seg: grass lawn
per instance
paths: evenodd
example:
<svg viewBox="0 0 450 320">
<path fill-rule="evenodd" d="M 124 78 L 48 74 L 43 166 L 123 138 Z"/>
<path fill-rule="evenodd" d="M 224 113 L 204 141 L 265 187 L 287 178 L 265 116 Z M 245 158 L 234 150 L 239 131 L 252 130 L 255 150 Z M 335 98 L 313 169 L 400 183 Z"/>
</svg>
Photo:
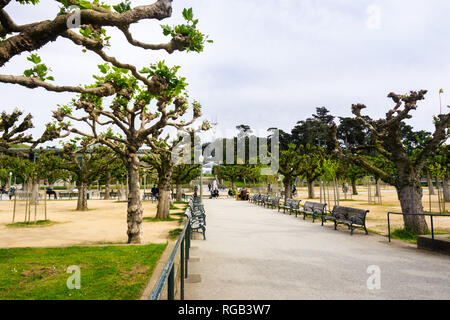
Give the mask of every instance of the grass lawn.
<svg viewBox="0 0 450 320">
<path fill-rule="evenodd" d="M 57 223 L 50 220 L 39 220 L 35 223 L 34 221 L 28 222 L 17 222 L 13 224 L 7 224 L 6 226 L 10 228 L 24 228 L 39 227 L 48 226 L 56 224 Z"/>
<path fill-rule="evenodd" d="M 89 299 L 100 300 L 130 300 L 139 299 L 159 259 L 166 247 L 166 244 L 153 244 L 141 246 L 73 247 L 61 248 L 24 248 L 0 249 L 0 300 L 71 300 Z M 66 273 L 67 268 L 74 265 L 81 268 L 81 290 L 68 290 L 66 283 L 71 274 Z"/>
</svg>

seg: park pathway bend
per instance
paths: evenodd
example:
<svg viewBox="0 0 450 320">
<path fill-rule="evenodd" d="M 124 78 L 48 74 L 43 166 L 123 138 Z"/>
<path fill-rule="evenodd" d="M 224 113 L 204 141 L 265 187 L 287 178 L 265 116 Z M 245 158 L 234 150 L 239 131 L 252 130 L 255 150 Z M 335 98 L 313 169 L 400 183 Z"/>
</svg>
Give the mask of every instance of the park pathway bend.
<svg viewBox="0 0 450 320">
<path fill-rule="evenodd" d="M 312 224 L 310 219 L 304 220 L 245 202 L 240 202 L 230 199 L 204 200 L 207 214 L 207 241 L 197 240 L 192 241 L 191 261 L 189 265 L 189 272 L 193 279 L 199 274 L 201 281 L 197 283 L 186 283 L 185 298 L 191 300 L 255 300 L 324 299 L 450 299 L 450 257 L 442 255 L 420 251 L 408 245 L 388 244 L 386 238 L 375 235 L 366 236 L 363 232 L 355 231 L 353 238 L 344 227 L 336 232 L 329 222 L 326 227 L 321 227 L 319 222 Z M 366 273 L 369 266 L 378 266 L 381 272 L 381 289 L 369 290 L 366 282 L 372 274 Z"/>
</svg>

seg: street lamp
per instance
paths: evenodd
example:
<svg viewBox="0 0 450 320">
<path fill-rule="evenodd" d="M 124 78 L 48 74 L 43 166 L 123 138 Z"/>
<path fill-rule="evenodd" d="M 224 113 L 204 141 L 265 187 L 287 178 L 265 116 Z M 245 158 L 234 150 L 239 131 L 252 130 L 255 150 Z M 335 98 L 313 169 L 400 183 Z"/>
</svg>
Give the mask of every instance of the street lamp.
<svg viewBox="0 0 450 320">
<path fill-rule="evenodd" d="M 199 160 L 201 164 L 201 168 L 200 183 L 200 202 L 203 203 L 203 171 L 204 159 L 203 155 L 200 155 L 199 158 Z"/>
<path fill-rule="evenodd" d="M 11 187 L 12 173 L 13 172 L 9 172 L 9 186 Z"/>
</svg>

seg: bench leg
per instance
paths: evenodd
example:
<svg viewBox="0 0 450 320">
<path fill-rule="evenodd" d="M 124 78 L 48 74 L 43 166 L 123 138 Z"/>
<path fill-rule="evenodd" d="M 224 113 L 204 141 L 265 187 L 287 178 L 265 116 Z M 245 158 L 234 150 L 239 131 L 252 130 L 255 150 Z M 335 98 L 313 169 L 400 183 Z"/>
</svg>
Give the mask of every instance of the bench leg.
<svg viewBox="0 0 450 320">
<path fill-rule="evenodd" d="M 352 224 L 350 225 L 351 233 L 351 237 L 353 234 L 354 229 Z"/>
<path fill-rule="evenodd" d="M 337 223 L 338 222 L 334 221 L 334 229 L 337 230 Z"/>
</svg>

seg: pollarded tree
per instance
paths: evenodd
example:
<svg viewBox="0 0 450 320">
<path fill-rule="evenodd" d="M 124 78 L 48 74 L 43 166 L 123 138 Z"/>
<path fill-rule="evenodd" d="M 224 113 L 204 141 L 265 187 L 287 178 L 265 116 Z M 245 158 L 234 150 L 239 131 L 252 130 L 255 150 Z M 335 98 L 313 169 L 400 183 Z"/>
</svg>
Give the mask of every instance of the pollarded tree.
<svg viewBox="0 0 450 320">
<path fill-rule="evenodd" d="M 117 158 L 117 157 L 109 148 L 95 145 L 96 141 L 94 139 L 84 138 L 74 138 L 64 144 L 63 152 L 61 152 L 60 156 L 62 160 L 61 164 L 61 168 L 70 173 L 73 181 L 75 181 L 78 191 L 77 211 L 88 211 L 87 198 L 88 187 L 95 181 L 99 179 L 97 178 L 106 171 L 110 170 Z"/>
<path fill-rule="evenodd" d="M 29 130 L 34 128 L 32 115 L 28 114 L 22 119 L 23 112 L 16 109 L 11 113 L 2 112 L 0 122 L 0 154 L 18 157 L 23 160 L 30 160 L 30 169 L 23 172 L 27 179 L 26 183 L 32 184 L 32 203 L 38 201 L 38 178 L 39 176 L 33 168 L 31 163 L 35 163 L 35 157 L 36 149 L 39 145 L 67 135 L 63 135 L 61 132 L 64 127 L 54 123 L 50 123 L 46 124 L 44 133 L 37 139 L 33 138 Z"/>
<path fill-rule="evenodd" d="M 296 178 L 302 175 L 303 172 L 302 163 L 303 160 L 298 149 L 294 144 L 289 144 L 287 150 L 283 150 L 280 152 L 279 165 L 279 171 L 283 176 L 283 183 L 285 187 L 285 201 L 292 198 L 292 190 L 293 184 Z"/>
<path fill-rule="evenodd" d="M 181 164 L 174 167 L 172 175 L 172 179 L 176 186 L 176 200 L 181 202 L 182 198 L 182 185 L 189 183 L 199 177 L 201 173 L 201 166 L 192 164 Z"/>
<path fill-rule="evenodd" d="M 149 136 L 146 141 L 147 145 L 151 147 L 151 152 L 148 152 L 146 156 L 141 159 L 144 162 L 146 162 L 158 172 L 158 181 L 159 197 L 156 217 L 159 219 L 165 219 L 169 217 L 170 211 L 170 194 L 173 178 L 174 171 L 177 166 L 183 166 L 195 162 L 194 141 L 195 138 L 194 129 L 186 127 L 192 124 L 192 120 L 190 123 L 181 122 L 174 126 L 181 132 L 187 132 L 190 139 L 188 144 L 184 139 L 186 135 L 181 134 L 174 140 L 169 143 L 170 135 L 167 135 L 164 139 L 157 136 Z M 207 131 L 210 127 L 208 122 L 204 121 L 201 127 L 198 131 Z M 198 102 L 193 102 L 194 109 L 200 112 L 201 106 Z M 188 178 L 192 171 L 188 170 L 188 176 L 176 176 L 182 180 Z M 199 174 L 200 166 L 193 166 L 198 169 L 197 173 Z M 201 112 L 196 115 L 201 117 Z"/>
<path fill-rule="evenodd" d="M 189 108 L 185 92 L 186 85 L 185 78 L 177 76 L 178 67 L 168 68 L 163 61 L 138 71 L 135 66 L 120 62 L 116 58 L 107 55 L 103 49 L 109 44 L 97 22 L 91 26 L 83 24 L 81 35 L 68 31 L 65 35 L 72 41 L 97 54 L 108 63 L 99 66 L 102 75 L 95 77 L 96 82 L 90 86 L 70 88 L 53 88 L 44 81 L 34 81 L 33 83 L 50 90 L 81 93 L 80 97 L 69 105 L 61 107 L 54 113 L 54 117 L 59 121 L 64 123 L 66 119 L 88 124 L 90 132 L 84 132 L 72 126 L 69 131 L 85 137 L 94 138 L 98 142 L 109 147 L 120 156 L 128 171 L 129 182 L 128 213 L 127 218 L 129 243 L 142 243 L 142 206 L 140 196 L 139 158 L 137 153 L 149 137 L 157 138 L 166 127 L 188 126 L 201 115 L 200 107 L 194 105 L 192 121 L 183 119 Z M 147 18 L 150 11 L 159 12 L 154 18 L 163 19 L 171 14 L 171 0 L 159 0 L 152 6 L 137 7 L 120 13 L 105 13 L 107 17 L 117 22 L 131 44 L 150 50 L 165 50 L 171 53 L 175 50 L 201 52 L 208 38 L 197 30 L 198 20 L 194 20 L 192 9 L 182 11 L 187 24 L 173 27 L 163 26 L 163 34 L 173 37 L 171 43 L 159 45 L 146 45 L 132 39 L 128 30 L 129 24 Z M 113 99 L 109 106 L 104 106 L 102 98 L 107 96 Z M 82 10 L 82 24 L 84 15 L 97 14 L 89 10 Z M 73 107 L 83 112 L 80 116 L 73 113 Z M 108 131 L 101 130 L 108 125 Z M 114 131 L 119 131 L 121 136 Z"/>
<path fill-rule="evenodd" d="M 314 183 L 323 173 L 323 162 L 325 157 L 325 153 L 323 148 L 319 146 L 312 146 L 308 144 L 306 145 L 301 145 L 297 148 L 300 155 L 301 160 L 300 171 L 300 175 L 307 180 L 308 188 L 308 199 L 315 199 L 314 188 Z"/>
<path fill-rule="evenodd" d="M 423 214 L 421 178 L 423 169 L 428 157 L 434 154 L 436 150 L 449 137 L 448 129 L 450 122 L 450 113 L 437 116 L 434 121 L 435 130 L 430 140 L 417 155 L 412 158 L 408 155 L 405 145 L 402 140 L 401 129 L 404 120 L 411 118 L 410 111 L 417 109 L 417 102 L 423 100 L 427 91 L 423 90 L 417 92 L 412 90 L 409 94 L 401 95 L 391 93 L 387 96 L 392 99 L 396 106 L 386 114 L 386 118 L 375 121 L 367 121 L 361 114 L 361 110 L 367 107 L 361 104 L 352 105 L 352 112 L 362 125 L 368 128 L 373 136 L 373 141 L 356 149 L 344 150 L 340 147 L 337 137 L 337 127 L 332 125 L 332 135 L 336 143 L 335 154 L 342 159 L 361 166 L 387 183 L 396 187 L 403 213 L 413 214 L 404 216 L 405 228 L 418 234 L 424 234 L 429 230 L 424 217 L 418 214 Z M 384 168 L 373 165 L 360 151 L 365 148 L 375 150 L 393 164 L 396 170 L 394 175 L 390 174 Z"/>
<path fill-rule="evenodd" d="M 4 110 L 1 114 L 0 123 L 0 154 L 19 155 L 25 158 L 29 158 L 37 146 L 45 142 L 51 141 L 60 137 L 62 128 L 53 123 L 47 124 L 44 132 L 39 139 L 34 139 L 29 131 L 30 129 L 34 128 L 32 115 L 28 114 L 22 119 L 23 112 L 17 109 L 16 109 L 11 113 L 6 113 Z M 26 145 L 26 148 L 17 148 L 18 145 Z"/>
</svg>

